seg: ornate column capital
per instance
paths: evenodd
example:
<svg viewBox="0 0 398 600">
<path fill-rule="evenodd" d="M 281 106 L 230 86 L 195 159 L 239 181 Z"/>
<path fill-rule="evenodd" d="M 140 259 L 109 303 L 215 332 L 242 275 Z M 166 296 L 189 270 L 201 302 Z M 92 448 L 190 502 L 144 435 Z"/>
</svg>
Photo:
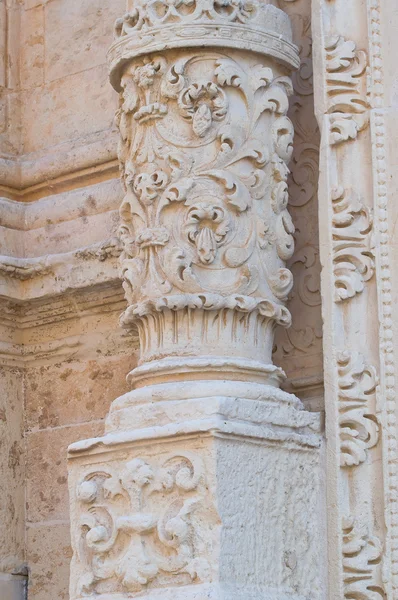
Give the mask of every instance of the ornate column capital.
<svg viewBox="0 0 398 600">
<path fill-rule="evenodd" d="M 126 14 L 115 22 L 115 41 L 108 52 L 108 60 L 110 67 L 110 80 L 116 91 L 122 92 L 121 81 L 125 64 L 138 57 L 173 49 L 202 48 L 209 47 L 221 49 L 230 48 L 248 50 L 269 56 L 290 68 L 297 69 L 300 64 L 297 47 L 293 44 L 289 17 L 274 5 L 273 0 L 175 0 L 171 2 L 164 0 L 141 0 L 137 2 L 129 1 Z"/>
</svg>

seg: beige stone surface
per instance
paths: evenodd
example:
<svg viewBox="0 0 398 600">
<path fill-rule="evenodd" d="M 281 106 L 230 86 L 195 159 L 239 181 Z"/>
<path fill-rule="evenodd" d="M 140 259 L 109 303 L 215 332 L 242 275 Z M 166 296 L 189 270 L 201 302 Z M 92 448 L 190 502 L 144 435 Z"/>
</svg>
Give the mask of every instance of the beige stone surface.
<svg viewBox="0 0 398 600">
<path fill-rule="evenodd" d="M 85 72 L 72 73 L 59 80 L 49 82 L 40 87 L 22 91 L 21 95 L 23 143 L 23 153 L 29 153 L 74 139 L 80 138 L 103 129 L 111 129 L 113 118 L 113 113 L 116 108 L 114 96 L 109 88 L 102 89 L 102 83 L 106 75 L 106 66 L 100 65 L 91 69 L 89 78 Z M 59 120 L 54 122 L 52 115 L 59 115 Z"/>
<path fill-rule="evenodd" d="M 167 26 L 168 12 L 181 9 L 168 3 L 163 14 L 147 13 L 141 37 L 133 0 L 0 0 L 0 577 L 0 600 L 25 600 L 24 585 L 29 582 L 28 600 L 74 599 L 113 592 L 153 600 L 257 600 L 396 599 L 398 595 L 398 541 L 396 350 L 397 256 L 396 230 L 398 82 L 396 71 L 398 11 L 395 0 L 264 0 L 268 20 L 254 19 L 254 26 L 278 31 L 278 39 L 249 31 L 253 2 L 216 5 L 216 13 L 199 16 L 188 2 Z M 289 164 L 289 175 L 259 157 L 257 143 L 269 153 L 277 119 L 284 119 L 285 155 L 278 158 Z M 109 84 L 106 56 L 118 17 L 116 43 L 110 55 L 113 85 L 125 87 L 119 120 L 122 143 L 118 150 L 126 190 L 118 183 L 117 132 L 113 119 L 119 100 Z M 291 327 L 274 329 L 275 312 L 253 320 L 252 299 L 271 302 L 275 311 L 293 316 Z M 287 106 L 289 68 L 297 51 L 285 41 L 290 29 L 277 7 L 288 14 L 300 59 Z M 248 138 L 255 142 L 247 156 L 230 164 L 219 159 L 219 153 L 234 153 Z M 249 100 L 247 74 L 261 63 L 263 79 Z M 107 564 L 108 531 L 120 532 L 112 551 L 119 568 Z M 213 64 L 232 60 L 222 76 L 208 87 Z M 258 130 L 246 116 L 261 101 L 265 107 Z M 73 571 L 69 593 L 70 563 L 69 505 L 72 512 Z M 275 194 L 278 169 L 281 187 L 288 183 L 289 197 Z M 144 31 L 155 23 L 160 26 L 159 43 Z M 242 22 L 230 29 L 237 12 L 248 28 L 241 38 Z M 246 185 L 257 198 L 243 207 Z M 98 556 L 112 572 L 108 579 L 98 567 Z M 213 32 L 206 19 L 222 19 L 222 26 Z M 274 106 L 267 108 L 265 96 L 272 88 Z M 257 235 L 263 238 L 261 251 L 251 246 Z M 69 499 L 66 458 L 68 445 L 70 465 Z M 325 441 L 322 431 L 322 409 L 327 423 Z M 119 327 L 120 313 L 131 331 Z M 198 29 L 183 20 L 202 20 Z M 111 516 L 98 518 L 105 505 Z"/>
<path fill-rule="evenodd" d="M 45 36 L 46 64 L 45 62 L 46 81 L 50 82 L 56 80 L 64 79 L 66 76 L 84 71 L 90 70 L 89 80 L 91 78 L 93 68 L 106 63 L 106 54 L 110 39 L 112 38 L 114 22 L 124 9 L 124 0 L 106 0 L 100 3 L 96 0 L 83 0 L 71 3 L 66 0 L 54 0 L 45 6 L 46 31 Z M 58 26 L 62 21 L 62 29 Z M 100 86 L 99 91 L 105 86 Z"/>
<path fill-rule="evenodd" d="M 135 362 L 134 356 L 113 356 L 85 362 L 77 361 L 72 361 L 37 367 L 27 367 L 26 372 L 26 387 L 25 391 L 26 405 L 26 427 L 29 432 L 104 419 L 109 408 L 110 403 L 115 397 L 124 393 L 126 389 L 126 373 L 131 369 Z"/>
<path fill-rule="evenodd" d="M 24 489 L 26 477 L 25 466 L 24 426 L 23 405 L 23 373 L 19 368 L 0 367 L 0 461 L 1 483 L 0 522 L 0 573 L 11 574 L 18 571 L 24 563 L 25 557 L 24 531 L 25 527 L 25 498 Z"/>
<path fill-rule="evenodd" d="M 29 558 L 30 570 L 28 595 L 36 600 L 51 600 L 55 598 L 62 600 L 68 600 L 68 588 L 69 566 L 71 555 L 69 522 L 61 521 L 56 524 L 41 524 L 27 525 L 27 545 L 29 549 Z"/>
<path fill-rule="evenodd" d="M 66 471 L 66 453 L 69 444 L 80 439 L 101 434 L 103 430 L 103 424 L 100 420 L 95 423 L 51 428 L 41 431 L 26 434 L 26 450 L 27 454 L 26 469 L 27 478 L 26 495 L 26 518 L 29 523 L 38 523 L 43 521 L 62 520 L 67 520 L 68 510 L 67 480 Z"/>
</svg>

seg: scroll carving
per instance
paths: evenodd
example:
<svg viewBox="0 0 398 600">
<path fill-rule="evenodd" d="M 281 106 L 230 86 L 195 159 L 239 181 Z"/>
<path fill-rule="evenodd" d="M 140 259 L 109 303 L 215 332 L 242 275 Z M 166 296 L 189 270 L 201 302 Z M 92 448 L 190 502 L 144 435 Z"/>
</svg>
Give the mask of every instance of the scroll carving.
<svg viewBox="0 0 398 600">
<path fill-rule="evenodd" d="M 288 4 L 284 5 L 292 20 L 294 36 L 300 47 L 300 68 L 292 75 L 294 94 L 290 103 L 289 115 L 294 125 L 295 133 L 293 154 L 289 166 L 291 172 L 289 176 L 289 208 L 295 228 L 295 253 L 287 264 L 294 276 L 294 286 L 289 295 L 287 306 L 292 315 L 292 327 L 275 331 L 274 359 L 287 373 L 291 381 L 302 379 L 302 366 L 308 358 L 322 380 L 322 330 L 320 284 L 320 266 L 318 244 L 318 230 L 317 201 L 319 166 L 319 131 L 314 115 L 312 49 L 310 3 L 302 2 L 297 6 Z"/>
<path fill-rule="evenodd" d="M 367 528 L 360 525 L 354 517 L 351 516 L 343 519 L 343 566 L 344 598 L 348 599 L 375 600 L 379 600 L 386 597 L 383 589 L 381 575 L 381 565 L 383 548 L 379 539 L 375 536 L 370 535 Z"/>
<path fill-rule="evenodd" d="M 337 302 L 346 300 L 363 291 L 365 282 L 369 281 L 373 276 L 375 266 L 372 235 L 373 221 L 370 210 L 359 200 L 354 196 L 353 192 L 337 187 L 333 192 L 332 198 L 333 206 L 333 268 L 335 284 L 335 298 Z"/>
<path fill-rule="evenodd" d="M 374 367 L 366 364 L 363 358 L 359 353 L 351 354 L 347 352 L 342 352 L 337 356 L 338 372 L 339 400 L 339 413 L 340 457 L 340 464 L 344 467 L 358 465 L 366 460 L 367 450 L 375 446 L 379 438 L 379 427 L 377 418 L 373 412 L 372 406 L 375 402 L 376 388 L 378 381 Z"/>
<path fill-rule="evenodd" d="M 104 592 L 113 593 L 138 593 L 154 580 L 165 583 L 168 577 L 173 577 L 173 583 L 209 579 L 210 566 L 205 557 L 197 558 L 198 532 L 194 531 L 200 526 L 194 513 L 203 514 L 203 506 L 210 504 L 205 499 L 205 477 L 203 464 L 199 456 L 188 452 L 169 456 L 165 462 L 157 464 L 150 460 L 135 457 L 120 468 L 102 467 L 87 473 L 77 486 L 76 495 L 79 508 L 81 526 L 77 545 L 78 557 L 84 572 L 78 583 L 78 594 L 87 595 Z M 218 522 L 214 512 L 213 517 L 207 515 L 214 525 Z"/>
<path fill-rule="evenodd" d="M 369 105 L 366 94 L 367 57 L 364 51 L 357 50 L 355 43 L 340 36 L 329 39 L 325 47 L 327 76 L 326 80 L 328 99 L 328 112 L 330 116 L 330 137 L 332 145 L 356 138 L 359 132 L 367 126 L 369 121 Z"/>
<path fill-rule="evenodd" d="M 110 58 L 111 68 L 121 60 L 132 56 L 147 55 L 159 49 L 159 40 L 163 41 L 163 46 L 178 48 L 194 45 L 198 46 L 206 38 L 206 46 L 238 48 L 245 50 L 249 48 L 255 52 L 264 52 L 293 67 L 299 67 L 296 47 L 290 42 L 291 36 L 290 23 L 282 11 L 275 6 L 275 0 L 226 0 L 190 0 L 186 1 L 176 0 L 160 0 L 156 2 L 149 0 L 129 0 L 127 13 L 115 22 L 115 41 Z M 187 34 L 181 34 L 181 27 L 189 27 Z M 124 47 L 122 42 L 124 38 L 128 38 L 128 46 Z"/>
<path fill-rule="evenodd" d="M 121 83 L 123 91 L 118 120 L 121 136 L 119 154 L 126 193 L 121 210 L 121 237 L 123 242 L 122 271 L 129 306 L 123 322 L 152 311 L 156 303 L 170 306 L 169 298 L 174 298 L 180 308 L 189 306 L 192 300 L 206 309 L 206 304 L 201 301 L 203 294 L 239 295 L 246 304 L 252 296 L 267 303 L 269 313 L 280 324 L 289 324 L 288 312 L 281 304 L 292 287 L 292 277 L 284 262 L 292 256 L 294 246 L 292 221 L 287 210 L 287 164 L 292 152 L 293 127 L 286 115 L 291 85 L 289 78 L 275 75 L 269 66 L 255 64 L 247 71 L 235 60 L 213 52 L 186 52 L 175 62 L 160 56 L 145 59 L 126 70 Z"/>
</svg>

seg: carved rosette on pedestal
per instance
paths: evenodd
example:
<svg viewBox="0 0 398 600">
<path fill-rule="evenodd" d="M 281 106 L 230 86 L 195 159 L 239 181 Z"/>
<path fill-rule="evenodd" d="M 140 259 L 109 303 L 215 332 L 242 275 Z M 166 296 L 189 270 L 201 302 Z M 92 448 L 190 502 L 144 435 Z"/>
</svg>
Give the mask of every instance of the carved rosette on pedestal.
<svg viewBox="0 0 398 600">
<path fill-rule="evenodd" d="M 299 65 L 287 15 L 273 4 L 256 0 L 143 0 L 128 6 L 128 13 L 116 22 L 116 40 L 109 53 L 111 83 L 121 95 L 117 119 L 120 132 L 119 157 L 125 194 L 121 209 L 122 275 L 128 306 L 121 320 L 125 328 L 138 327 L 142 360 L 129 375 L 132 391 L 114 401 L 107 420 L 105 437 L 74 444 L 69 448 L 73 557 L 71 580 L 71 600 L 93 597 L 108 600 L 128 597 L 244 600 L 321 597 L 318 536 L 310 535 L 318 520 L 318 416 L 304 412 L 299 399 L 278 389 L 284 373 L 271 362 L 275 325 L 290 326 L 290 315 L 284 304 L 293 285 L 292 276 L 284 264 L 294 251 L 293 226 L 288 210 L 288 163 L 292 154 L 293 127 L 286 115 L 291 87 L 290 72 Z"/>
</svg>

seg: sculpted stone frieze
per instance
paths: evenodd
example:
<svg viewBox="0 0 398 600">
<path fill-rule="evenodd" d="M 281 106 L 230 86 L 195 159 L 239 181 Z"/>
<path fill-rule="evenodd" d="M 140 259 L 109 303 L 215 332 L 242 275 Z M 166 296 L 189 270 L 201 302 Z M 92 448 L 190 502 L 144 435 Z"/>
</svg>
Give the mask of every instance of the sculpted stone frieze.
<svg viewBox="0 0 398 600">
<path fill-rule="evenodd" d="M 327 40 L 325 45 L 327 74 L 326 79 L 326 86 L 328 98 L 328 112 L 330 116 L 330 138 L 332 145 L 356 138 L 359 132 L 363 130 L 369 123 L 369 105 L 366 88 L 367 58 L 366 53 L 361 50 L 357 50 L 354 42 L 341 36 L 337 36 Z"/>
<path fill-rule="evenodd" d="M 365 282 L 369 281 L 373 276 L 375 267 L 373 237 L 372 238 L 373 220 L 371 212 L 360 200 L 355 197 L 354 192 L 340 188 L 335 188 L 332 193 L 333 211 L 333 258 L 335 285 L 335 298 L 337 302 L 346 300 L 363 291 Z"/>
<path fill-rule="evenodd" d="M 160 56 L 133 68 L 123 79 L 123 101 L 119 116 L 122 141 L 120 150 L 126 194 L 121 210 L 123 221 L 121 232 L 124 245 L 123 273 L 128 300 L 137 312 L 144 310 L 146 298 L 158 298 L 167 294 L 217 292 L 260 295 L 261 286 L 268 284 L 263 293 L 276 299 L 285 298 L 293 283 L 283 264 L 293 253 L 293 228 L 287 209 L 287 163 L 292 151 L 293 128 L 286 115 L 291 84 L 288 78 L 275 76 L 269 67 L 256 63 L 246 73 L 236 61 L 221 55 L 189 53 L 175 63 L 168 63 Z M 268 115 L 277 117 L 268 120 L 270 137 L 260 136 L 259 121 Z M 233 119 L 234 101 L 244 113 L 239 121 Z M 226 281 L 213 282 L 214 270 L 221 270 Z M 266 270 L 264 255 L 271 256 L 275 268 Z M 134 121 L 138 124 L 134 141 L 129 138 Z M 260 203 L 266 194 L 269 200 L 266 214 Z M 199 80 L 194 71 L 204 71 Z"/>
<path fill-rule="evenodd" d="M 88 470 L 76 488 L 76 500 L 80 507 L 80 530 L 76 531 L 74 543 L 78 550 L 76 558 L 81 575 L 76 585 L 76 593 L 83 596 L 95 593 L 138 593 L 143 591 L 149 583 L 156 582 L 163 586 L 172 580 L 174 584 L 208 580 L 210 576 L 210 562 L 203 554 L 201 535 L 205 533 L 200 521 L 205 517 L 216 526 L 217 515 L 206 496 L 206 479 L 201 457 L 190 452 L 183 452 L 179 454 L 172 454 L 161 462 L 137 457 L 120 466 L 111 466 Z M 198 549 L 202 550 L 198 558 Z"/>
</svg>

